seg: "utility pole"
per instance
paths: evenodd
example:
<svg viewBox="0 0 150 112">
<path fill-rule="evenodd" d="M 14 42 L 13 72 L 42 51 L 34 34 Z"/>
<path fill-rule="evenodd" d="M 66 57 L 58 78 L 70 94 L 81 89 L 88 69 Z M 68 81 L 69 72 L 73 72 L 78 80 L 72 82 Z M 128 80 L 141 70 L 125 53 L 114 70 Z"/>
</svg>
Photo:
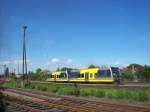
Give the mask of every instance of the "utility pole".
<svg viewBox="0 0 150 112">
<path fill-rule="evenodd" d="M 23 26 L 23 32 L 24 30 L 23 39 L 23 67 L 22 65 L 23 69 L 22 67 L 23 77 L 23 85 L 24 83 L 25 77 L 27 77 L 27 67 L 26 54 L 26 42 L 25 35 L 26 37 L 25 33 L 26 33 L 27 26 Z"/>
</svg>

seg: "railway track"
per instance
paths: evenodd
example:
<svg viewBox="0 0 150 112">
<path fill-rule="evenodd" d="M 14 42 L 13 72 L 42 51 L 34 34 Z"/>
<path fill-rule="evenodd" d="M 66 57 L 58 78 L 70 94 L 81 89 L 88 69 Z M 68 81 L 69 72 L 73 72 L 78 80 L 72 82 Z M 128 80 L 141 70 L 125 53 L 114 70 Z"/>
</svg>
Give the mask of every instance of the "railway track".
<svg viewBox="0 0 150 112">
<path fill-rule="evenodd" d="M 6 95 L 8 95 L 6 99 L 9 105 L 8 108 L 8 112 L 30 112 L 150 112 L 150 109 L 142 107 L 137 107 L 133 106 L 116 104 L 106 103 L 95 101 L 91 101 L 84 99 L 76 98 L 72 97 L 62 96 L 57 95 L 48 93 L 34 91 L 22 89 L 8 89 L 3 92 Z M 15 110 L 16 109 L 18 110 Z"/>
<path fill-rule="evenodd" d="M 36 98 L 32 95 L 28 93 L 27 92 L 25 96 L 25 94 L 21 94 L 21 92 L 13 91 L 10 92 L 10 89 L 8 93 L 8 91 L 3 93 L 9 95 L 8 97 L 7 95 L 6 101 L 8 104 L 7 111 L 5 112 L 64 112 L 64 110 L 58 109 L 57 110 L 56 106 L 51 105 L 47 102 L 44 102 L 46 101 L 40 98 Z M 16 94 L 15 96 L 13 95 Z"/>
</svg>

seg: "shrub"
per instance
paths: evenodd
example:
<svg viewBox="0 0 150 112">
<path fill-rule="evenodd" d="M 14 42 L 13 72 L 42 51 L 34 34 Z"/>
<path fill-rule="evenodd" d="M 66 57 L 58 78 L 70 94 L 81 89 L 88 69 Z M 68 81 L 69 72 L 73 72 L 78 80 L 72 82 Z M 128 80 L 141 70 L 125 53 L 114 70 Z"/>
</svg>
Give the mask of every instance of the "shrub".
<svg viewBox="0 0 150 112">
<path fill-rule="evenodd" d="M 136 92 L 132 91 L 133 92 L 129 91 L 125 91 L 125 95 L 124 93 L 125 99 L 126 99 L 130 102 L 138 100 L 137 99 L 137 97 Z"/>
<path fill-rule="evenodd" d="M 134 78 L 134 76 L 130 70 L 126 70 L 126 72 L 125 70 L 123 74 L 122 72 L 122 78 L 128 80 L 133 80 Z"/>
<path fill-rule="evenodd" d="M 149 96 L 147 92 L 144 92 L 140 91 L 142 92 L 138 92 L 138 101 L 148 101 L 149 100 Z"/>
<path fill-rule="evenodd" d="M 31 84 L 30 87 L 31 89 L 35 89 L 37 87 L 35 85 Z"/>
<path fill-rule="evenodd" d="M 67 92 L 67 89 L 62 87 L 63 88 L 59 88 L 57 92 L 60 94 L 65 94 L 66 96 Z"/>
<path fill-rule="evenodd" d="M 103 90 L 98 90 L 95 92 L 95 96 L 98 97 L 105 97 L 105 91 Z"/>
<path fill-rule="evenodd" d="M 80 89 L 80 96 L 89 96 L 90 95 L 90 91 L 89 91 L 86 89 Z"/>
<path fill-rule="evenodd" d="M 113 98 L 113 94 L 109 92 L 105 95 L 107 95 L 107 98 Z"/>
<path fill-rule="evenodd" d="M 57 92 L 60 94 L 69 95 L 76 95 L 74 88 L 70 87 L 61 87 L 63 88 L 59 88 Z"/>
<path fill-rule="evenodd" d="M 125 91 L 123 90 L 118 90 L 117 92 L 116 90 L 115 97 L 118 99 L 124 99 L 125 97 Z"/>
<path fill-rule="evenodd" d="M 48 89 L 49 90 L 55 93 L 56 92 L 60 89 L 59 88 L 58 86 L 49 86 Z"/>
<path fill-rule="evenodd" d="M 43 86 L 41 88 L 42 91 L 47 91 L 47 87 Z"/>
</svg>

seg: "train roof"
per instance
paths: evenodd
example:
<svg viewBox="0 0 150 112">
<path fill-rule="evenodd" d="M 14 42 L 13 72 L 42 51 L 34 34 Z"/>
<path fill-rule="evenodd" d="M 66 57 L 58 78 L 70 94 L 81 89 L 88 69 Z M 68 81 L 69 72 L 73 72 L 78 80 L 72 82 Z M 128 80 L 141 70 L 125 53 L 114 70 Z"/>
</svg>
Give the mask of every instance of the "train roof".
<svg viewBox="0 0 150 112">
<path fill-rule="evenodd" d="M 81 69 L 80 71 L 81 75 L 82 73 L 89 72 L 94 73 L 95 71 L 95 73 L 100 69 L 98 68 L 92 68 L 90 69 Z"/>
<path fill-rule="evenodd" d="M 103 66 L 99 68 L 94 68 L 82 69 L 78 69 L 66 70 L 69 72 L 78 72 L 82 73 L 87 72 L 97 72 L 99 70 L 107 70 L 111 68 L 113 70 L 118 70 L 120 68 L 116 67 L 109 67 Z M 66 71 L 56 71 L 51 73 L 53 74 L 51 75 L 60 75 L 62 73 L 66 73 Z"/>
<path fill-rule="evenodd" d="M 66 71 L 56 71 L 51 73 L 53 74 L 51 75 L 60 75 L 62 73 L 66 73 Z"/>
</svg>

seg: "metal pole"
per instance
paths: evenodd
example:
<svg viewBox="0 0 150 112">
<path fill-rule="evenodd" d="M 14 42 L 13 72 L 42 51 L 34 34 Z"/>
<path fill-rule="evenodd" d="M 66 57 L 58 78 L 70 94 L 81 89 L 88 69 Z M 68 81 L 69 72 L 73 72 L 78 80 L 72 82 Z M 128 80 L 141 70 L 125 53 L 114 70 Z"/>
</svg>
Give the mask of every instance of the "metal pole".
<svg viewBox="0 0 150 112">
<path fill-rule="evenodd" d="M 27 69 L 26 56 L 26 47 L 25 43 L 26 45 L 25 40 L 25 32 L 27 28 L 27 26 L 23 26 L 24 31 L 23 40 L 23 83 L 25 79 L 25 75 L 27 75 Z"/>
<path fill-rule="evenodd" d="M 25 38 L 25 35 L 23 36 L 23 60 L 22 61 L 23 61 L 22 65 L 23 63 L 22 72 L 23 72 L 22 76 L 23 75 L 23 83 L 24 83 L 24 41 L 25 39 L 24 39 Z M 25 33 L 25 29 L 24 29 L 24 33 Z M 23 27 L 24 28 L 24 27 Z"/>
<path fill-rule="evenodd" d="M 24 45 L 25 49 L 25 53 L 24 51 L 25 55 L 25 76 L 27 76 L 27 65 L 26 52 L 26 39 L 25 41 L 25 47 Z"/>
</svg>

